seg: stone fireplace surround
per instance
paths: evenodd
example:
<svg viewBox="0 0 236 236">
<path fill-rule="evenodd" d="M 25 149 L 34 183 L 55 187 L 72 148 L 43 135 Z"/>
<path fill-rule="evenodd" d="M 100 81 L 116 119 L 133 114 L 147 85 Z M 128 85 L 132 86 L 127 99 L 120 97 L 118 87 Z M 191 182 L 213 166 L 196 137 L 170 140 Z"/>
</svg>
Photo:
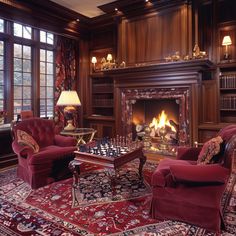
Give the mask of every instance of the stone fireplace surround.
<svg viewBox="0 0 236 236">
<path fill-rule="evenodd" d="M 126 135 L 132 131 L 132 104 L 135 100 L 142 99 L 164 99 L 173 98 L 179 100 L 179 122 L 180 126 L 179 139 L 179 145 L 192 145 L 198 138 L 199 111 L 201 107 L 201 84 L 203 79 L 211 79 L 211 70 L 213 63 L 208 60 L 191 60 L 187 61 L 183 61 L 163 63 L 152 65 L 146 65 L 138 67 L 130 67 L 119 69 L 107 70 L 104 74 L 113 78 L 114 80 L 114 99 L 115 121 L 116 133 L 120 135 Z"/>
</svg>

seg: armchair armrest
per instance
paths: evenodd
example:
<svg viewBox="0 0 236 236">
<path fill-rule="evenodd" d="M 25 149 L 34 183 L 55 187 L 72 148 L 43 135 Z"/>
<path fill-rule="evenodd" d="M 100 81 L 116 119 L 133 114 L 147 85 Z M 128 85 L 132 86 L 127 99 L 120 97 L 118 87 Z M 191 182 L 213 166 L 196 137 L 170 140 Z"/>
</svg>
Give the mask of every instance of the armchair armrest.
<svg viewBox="0 0 236 236">
<path fill-rule="evenodd" d="M 184 183 L 188 183 L 207 184 L 223 184 L 227 181 L 229 174 L 229 169 L 227 169 L 217 164 L 212 164 L 210 165 L 171 165 L 170 168 L 171 175 L 173 176 L 174 181 Z"/>
<path fill-rule="evenodd" d="M 32 148 L 26 145 L 21 145 L 17 143 L 19 142 L 14 141 L 12 144 L 12 148 L 15 153 L 19 156 L 26 158 L 29 156 L 31 156 L 34 152 Z"/>
<path fill-rule="evenodd" d="M 179 147 L 177 150 L 177 155 L 176 159 L 181 160 L 195 160 L 195 162 L 198 158 L 199 152 L 200 154 L 201 148 L 199 147 Z"/>
<path fill-rule="evenodd" d="M 54 140 L 56 145 L 63 147 L 74 146 L 76 146 L 77 142 L 75 138 L 73 137 L 68 137 L 60 135 L 55 135 Z"/>
</svg>

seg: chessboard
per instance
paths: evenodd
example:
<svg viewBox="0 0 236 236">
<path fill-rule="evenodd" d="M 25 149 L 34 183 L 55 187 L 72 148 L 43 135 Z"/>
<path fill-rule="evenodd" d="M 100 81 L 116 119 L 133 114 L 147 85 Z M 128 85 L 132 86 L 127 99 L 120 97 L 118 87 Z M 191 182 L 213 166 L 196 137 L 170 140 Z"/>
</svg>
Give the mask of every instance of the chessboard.
<svg viewBox="0 0 236 236">
<path fill-rule="evenodd" d="M 81 153 L 85 153 L 93 155 L 100 156 L 116 158 L 131 152 L 141 147 L 142 147 L 142 143 L 138 140 L 133 142 L 131 136 L 123 137 L 125 136 L 117 136 L 117 137 L 113 139 L 105 138 L 102 139 L 97 141 L 94 141 L 84 145 L 80 145 L 78 151 Z"/>
</svg>

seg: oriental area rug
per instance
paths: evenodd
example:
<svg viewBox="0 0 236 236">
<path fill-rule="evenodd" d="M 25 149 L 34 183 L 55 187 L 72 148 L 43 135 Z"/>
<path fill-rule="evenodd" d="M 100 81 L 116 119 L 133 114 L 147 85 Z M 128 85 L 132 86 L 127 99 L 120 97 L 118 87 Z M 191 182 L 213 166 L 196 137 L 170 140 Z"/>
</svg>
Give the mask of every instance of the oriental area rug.
<svg viewBox="0 0 236 236">
<path fill-rule="evenodd" d="M 137 172 L 138 162 L 133 161 L 119 170 L 114 186 L 112 189 L 110 175 L 107 171 L 96 166 L 83 165 L 80 177 L 80 188 L 72 192 L 72 178 L 53 183 L 49 185 L 33 191 L 29 186 L 17 177 L 15 168 L 0 172 L 0 235 L 9 236 L 16 236 L 20 235 L 33 236 L 39 235 L 48 236 L 105 235 L 122 235 L 126 236 L 130 235 L 155 236 L 214 236 L 215 234 L 199 227 L 180 222 L 172 221 L 158 221 L 150 217 L 149 211 L 151 199 L 151 190 L 149 185 L 151 176 L 157 165 L 148 161 L 144 167 L 144 182 L 139 181 Z M 226 230 L 222 232 L 222 236 L 231 236 L 236 235 L 236 174 L 232 173 L 222 200 L 224 216 L 226 223 Z"/>
</svg>

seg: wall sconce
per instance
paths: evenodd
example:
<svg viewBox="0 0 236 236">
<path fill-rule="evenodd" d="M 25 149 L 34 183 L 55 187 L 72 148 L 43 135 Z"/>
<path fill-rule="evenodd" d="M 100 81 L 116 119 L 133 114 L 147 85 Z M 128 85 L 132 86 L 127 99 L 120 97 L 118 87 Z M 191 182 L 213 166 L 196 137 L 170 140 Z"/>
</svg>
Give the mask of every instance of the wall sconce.
<svg viewBox="0 0 236 236">
<path fill-rule="evenodd" d="M 112 59 L 112 54 L 108 54 L 107 56 L 107 60 L 110 64 Z"/>
<path fill-rule="evenodd" d="M 73 124 L 73 120 L 74 114 L 76 110 L 75 106 L 80 106 L 81 104 L 80 100 L 76 91 L 62 91 L 59 98 L 57 102 L 57 106 L 64 106 L 64 115 L 67 119 L 67 126 L 63 129 L 67 131 L 71 131 L 75 130 L 75 126 Z"/>
<path fill-rule="evenodd" d="M 95 56 L 93 56 L 91 60 L 91 61 L 93 64 L 93 69 L 95 72 L 97 60 Z"/>
<path fill-rule="evenodd" d="M 222 43 L 222 47 L 223 46 L 227 47 L 225 49 L 224 59 L 227 59 L 225 60 L 229 59 L 228 46 L 233 44 L 232 43 L 230 36 L 226 35 L 228 36 L 224 36 Z"/>
</svg>

